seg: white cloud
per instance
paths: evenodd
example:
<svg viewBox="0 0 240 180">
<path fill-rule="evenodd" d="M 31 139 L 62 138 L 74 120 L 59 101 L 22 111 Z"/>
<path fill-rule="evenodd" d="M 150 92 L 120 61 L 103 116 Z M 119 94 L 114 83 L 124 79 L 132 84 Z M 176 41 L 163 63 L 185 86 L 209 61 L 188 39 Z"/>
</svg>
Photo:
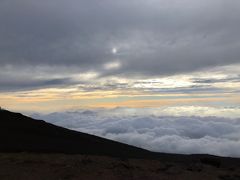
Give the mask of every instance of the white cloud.
<svg viewBox="0 0 240 180">
<path fill-rule="evenodd" d="M 110 70 L 117 69 L 121 67 L 121 63 L 118 61 L 115 61 L 111 62 L 104 64 L 104 69 L 106 70 Z M 113 53 L 114 51 L 116 55 L 117 52 L 115 48 L 115 52 L 113 49 Z"/>
<path fill-rule="evenodd" d="M 33 115 L 33 117 L 40 119 L 65 127 L 79 131 L 89 133 L 140 147 L 159 152 L 193 154 L 200 153 L 224 156 L 240 157 L 240 119 L 218 117 L 182 116 L 165 116 L 164 111 L 160 111 L 159 109 L 139 109 L 119 108 L 110 110 L 102 109 L 92 111 L 81 110 L 73 112 L 62 112 L 45 115 Z"/>
</svg>

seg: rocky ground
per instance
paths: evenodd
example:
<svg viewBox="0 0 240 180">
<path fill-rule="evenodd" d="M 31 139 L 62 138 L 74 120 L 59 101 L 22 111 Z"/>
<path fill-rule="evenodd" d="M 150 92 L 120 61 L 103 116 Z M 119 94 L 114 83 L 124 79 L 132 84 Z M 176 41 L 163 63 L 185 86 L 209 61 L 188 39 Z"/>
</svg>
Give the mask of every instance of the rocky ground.
<svg viewBox="0 0 240 180">
<path fill-rule="evenodd" d="M 156 179 L 167 180 L 240 180 L 240 166 L 234 162 L 223 161 L 216 158 L 205 158 L 180 161 L 174 160 L 169 161 L 158 159 L 159 160 L 141 159 L 136 159 L 116 158 L 100 156 L 78 155 L 54 154 L 15 153 L 0 153 L 0 180 L 64 180 L 97 180 L 155 180 Z"/>
</svg>

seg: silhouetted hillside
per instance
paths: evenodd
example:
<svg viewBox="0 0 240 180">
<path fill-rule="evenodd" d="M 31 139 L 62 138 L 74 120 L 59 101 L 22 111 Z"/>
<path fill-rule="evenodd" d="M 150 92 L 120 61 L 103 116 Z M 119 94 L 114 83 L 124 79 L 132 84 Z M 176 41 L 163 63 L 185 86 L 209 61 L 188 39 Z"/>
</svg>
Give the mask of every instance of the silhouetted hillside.
<svg viewBox="0 0 240 180">
<path fill-rule="evenodd" d="M 105 155 L 121 157 L 139 157 L 144 156 L 150 154 L 149 151 L 138 148 L 109 140 L 95 136 L 83 133 L 70 130 L 47 123 L 41 120 L 35 120 L 18 113 L 14 113 L 4 110 L 0 110 L 0 151 L 5 152 L 36 152 L 59 153 L 73 153 L 86 154 Z"/>
</svg>

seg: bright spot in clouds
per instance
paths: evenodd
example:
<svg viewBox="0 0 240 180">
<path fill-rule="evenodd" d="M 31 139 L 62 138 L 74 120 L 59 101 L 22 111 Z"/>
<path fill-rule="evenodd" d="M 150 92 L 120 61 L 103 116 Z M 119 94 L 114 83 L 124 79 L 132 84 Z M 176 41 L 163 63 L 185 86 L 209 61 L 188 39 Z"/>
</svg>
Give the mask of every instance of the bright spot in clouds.
<svg viewBox="0 0 240 180">
<path fill-rule="evenodd" d="M 118 50 L 117 52 L 117 48 L 112 48 L 112 52 L 113 54 L 117 54 Z"/>
</svg>

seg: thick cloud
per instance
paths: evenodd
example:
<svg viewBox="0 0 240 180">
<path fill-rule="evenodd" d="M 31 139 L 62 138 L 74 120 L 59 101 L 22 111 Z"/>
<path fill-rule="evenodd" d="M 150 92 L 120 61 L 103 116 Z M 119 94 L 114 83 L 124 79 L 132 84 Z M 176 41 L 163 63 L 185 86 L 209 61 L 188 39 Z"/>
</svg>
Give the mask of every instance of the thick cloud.
<svg viewBox="0 0 240 180">
<path fill-rule="evenodd" d="M 235 63 L 239 63 L 240 51 L 240 38 L 239 34 L 240 28 L 239 20 L 240 14 L 240 2 L 232 0 L 227 1 L 221 0 L 213 0 L 210 2 L 206 0 L 193 1 L 189 0 L 178 1 L 156 0 L 145 1 L 143 0 L 121 1 L 101 0 L 82 1 L 72 0 L 68 1 L 60 0 L 46 0 L 42 1 L 32 0 L 2 0 L 0 3 L 0 22 L 1 26 L 0 33 L 0 60 L 1 66 L 8 65 L 28 67 L 29 66 L 59 66 L 78 67 L 79 71 L 83 72 L 88 71 L 96 71 L 103 75 L 116 74 L 131 74 L 160 75 L 186 72 L 208 67 L 216 66 Z M 120 64 L 119 68 L 108 70 L 104 69 L 104 64 L 117 60 Z M 112 53 L 112 48 L 116 48 L 117 53 Z"/>
<path fill-rule="evenodd" d="M 32 90 L 32 89 L 48 87 L 61 86 L 68 84 L 68 86 L 71 82 L 71 80 L 66 78 L 60 79 L 45 79 L 47 80 L 41 79 L 34 79 L 36 80 L 30 79 L 18 79 L 17 82 L 14 78 L 14 80 L 8 80 L 0 78 L 0 84 L 1 84 L 0 88 L 0 92 L 2 91 L 6 91 L 10 92 L 13 91 L 28 90 Z"/>
<path fill-rule="evenodd" d="M 72 129 L 104 137 L 126 143 L 158 152 L 177 153 L 191 154 L 202 153 L 224 156 L 240 157 L 240 119 L 234 119 L 219 117 L 207 116 L 203 117 L 197 116 L 173 116 L 174 112 L 170 111 L 170 109 L 140 109 L 118 108 L 117 109 L 107 110 L 96 110 L 92 111 L 86 110 L 82 110 L 71 112 L 54 113 L 46 115 L 32 115 L 33 117 L 46 120 L 52 123 Z M 211 115 L 211 111 L 218 111 L 220 112 L 220 117 L 225 111 L 225 116 L 234 111 L 239 114 L 240 113 L 239 109 L 204 108 L 196 107 L 195 114 L 203 115 Z M 191 107 L 188 107 L 187 114 L 191 115 Z M 178 107 L 183 111 L 182 114 L 184 114 L 184 107 Z M 175 113 L 179 113 L 176 107 Z M 172 117 L 168 114 L 173 114 Z M 212 114 L 217 114 L 216 112 Z"/>
</svg>

